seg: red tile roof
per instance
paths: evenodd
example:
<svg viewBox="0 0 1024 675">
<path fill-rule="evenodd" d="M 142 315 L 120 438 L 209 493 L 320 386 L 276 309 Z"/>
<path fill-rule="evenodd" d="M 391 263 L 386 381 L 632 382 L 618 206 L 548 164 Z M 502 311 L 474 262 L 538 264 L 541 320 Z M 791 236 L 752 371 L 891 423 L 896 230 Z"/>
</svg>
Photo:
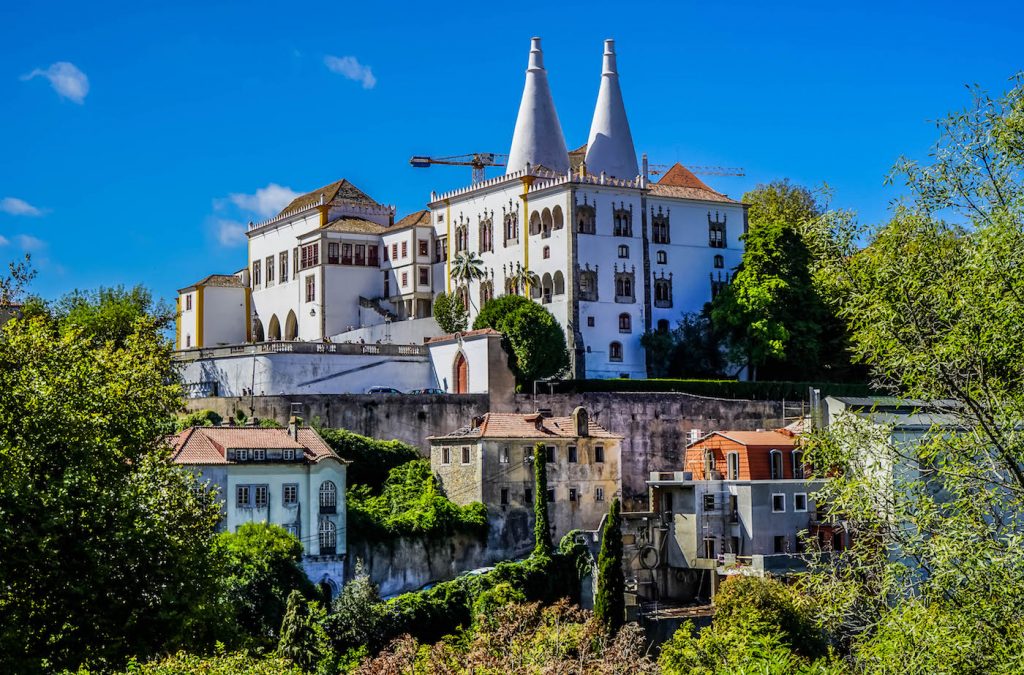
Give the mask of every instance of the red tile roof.
<svg viewBox="0 0 1024 675">
<path fill-rule="evenodd" d="M 656 196 L 676 197 L 680 198 L 733 203 L 739 203 L 712 189 L 704 183 L 691 171 L 677 162 L 666 172 L 658 182 L 649 186 L 652 194 Z"/>
<path fill-rule="evenodd" d="M 290 436 L 287 429 L 266 429 L 254 427 L 191 427 L 169 438 L 173 450 L 172 461 L 181 464 L 234 464 L 226 458 L 226 450 L 236 448 L 273 449 L 300 449 L 308 461 L 317 462 L 325 458 L 332 457 L 343 461 L 312 428 L 299 427 L 297 441 Z"/>
<path fill-rule="evenodd" d="M 537 413 L 524 414 L 520 413 L 495 413 L 491 412 L 484 415 L 478 426 L 462 428 L 444 436 L 430 437 L 438 440 L 472 438 L 516 438 L 521 439 L 576 438 L 574 421 L 572 417 L 545 417 Z M 590 419 L 588 423 L 589 431 L 588 437 L 614 439 L 619 439 L 623 437 L 611 433 Z"/>
<path fill-rule="evenodd" d="M 318 203 L 322 194 L 328 203 L 335 200 L 359 203 L 374 206 L 380 205 L 365 193 L 344 178 L 335 182 L 299 196 L 294 199 L 279 212 L 278 216 L 289 211 L 310 206 Z"/>
<path fill-rule="evenodd" d="M 398 229 L 411 226 L 430 226 L 430 210 L 420 210 L 407 215 L 402 218 L 394 224 L 393 229 Z"/>
<path fill-rule="evenodd" d="M 429 344 L 454 340 L 458 336 L 465 338 L 492 334 L 497 335 L 501 335 L 501 333 L 491 328 L 483 328 L 454 334 L 450 334 L 428 338 L 425 342 Z"/>
</svg>

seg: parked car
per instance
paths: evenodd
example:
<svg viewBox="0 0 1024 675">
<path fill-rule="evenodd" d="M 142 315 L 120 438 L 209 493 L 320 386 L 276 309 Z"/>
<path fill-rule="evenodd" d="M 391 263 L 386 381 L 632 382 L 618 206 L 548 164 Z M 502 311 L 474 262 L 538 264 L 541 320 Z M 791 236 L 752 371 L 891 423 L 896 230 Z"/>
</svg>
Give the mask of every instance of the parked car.
<svg viewBox="0 0 1024 675">
<path fill-rule="evenodd" d="M 368 388 L 366 392 L 368 394 L 401 394 L 402 392 L 394 387 L 382 386 L 373 386 Z"/>
<path fill-rule="evenodd" d="M 434 395 L 447 393 L 443 390 L 438 388 L 423 388 L 421 389 L 414 389 L 407 392 L 410 394 L 429 394 Z"/>
</svg>

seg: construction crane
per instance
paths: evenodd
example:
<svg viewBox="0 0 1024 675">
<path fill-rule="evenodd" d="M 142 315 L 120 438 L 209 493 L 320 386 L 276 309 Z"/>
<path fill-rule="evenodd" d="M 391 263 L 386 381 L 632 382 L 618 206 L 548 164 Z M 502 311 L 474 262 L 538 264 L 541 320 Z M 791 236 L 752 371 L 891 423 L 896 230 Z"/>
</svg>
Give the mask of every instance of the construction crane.
<svg viewBox="0 0 1024 675">
<path fill-rule="evenodd" d="M 473 153 L 463 155 L 444 157 L 414 156 L 410 159 L 410 164 L 416 168 L 428 168 L 433 165 L 444 165 L 467 166 L 472 167 L 472 183 L 477 184 L 486 179 L 485 167 L 492 166 L 498 167 L 504 166 L 508 158 L 508 154 L 492 153 Z"/>
<path fill-rule="evenodd" d="M 693 165 L 682 165 L 695 174 L 721 176 L 745 176 L 745 169 L 740 167 L 703 166 Z M 648 175 L 657 175 L 662 174 L 669 170 L 673 165 L 669 164 L 653 164 L 648 164 Z"/>
</svg>

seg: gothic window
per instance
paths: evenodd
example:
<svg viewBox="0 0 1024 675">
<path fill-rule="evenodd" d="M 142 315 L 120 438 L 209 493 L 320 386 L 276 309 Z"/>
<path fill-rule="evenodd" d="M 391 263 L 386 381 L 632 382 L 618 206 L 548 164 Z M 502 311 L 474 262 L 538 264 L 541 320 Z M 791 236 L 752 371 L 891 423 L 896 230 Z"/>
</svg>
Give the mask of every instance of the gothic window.
<svg viewBox="0 0 1024 675">
<path fill-rule="evenodd" d="M 632 213 L 631 209 L 617 208 L 613 210 L 613 235 L 617 236 L 632 237 Z"/>
<path fill-rule="evenodd" d="M 435 262 L 444 262 L 448 256 L 448 244 L 446 236 L 441 236 L 436 240 L 435 249 Z"/>
<path fill-rule="evenodd" d="M 621 362 L 623 359 L 623 352 L 621 343 L 617 342 L 612 342 L 609 346 L 609 360 L 613 362 Z"/>
<path fill-rule="evenodd" d="M 494 297 L 493 282 L 488 280 L 480 283 L 480 305 L 482 306 Z"/>
<path fill-rule="evenodd" d="M 726 215 L 722 215 L 720 221 L 718 212 L 716 212 L 714 221 L 712 218 L 710 211 L 708 212 L 709 234 L 709 246 L 713 248 L 726 248 Z"/>
<path fill-rule="evenodd" d="M 630 272 L 617 272 L 615 275 L 615 301 L 619 303 L 630 303 L 635 302 L 634 287 L 634 273 Z"/>
<path fill-rule="evenodd" d="M 597 270 L 580 271 L 580 286 L 579 293 L 581 301 L 598 301 L 597 278 Z"/>
<path fill-rule="evenodd" d="M 252 286 L 255 287 L 261 285 L 261 261 L 254 261 L 252 264 Z"/>
<path fill-rule="evenodd" d="M 491 218 L 486 218 L 481 220 L 479 228 L 479 252 L 493 252 L 493 224 Z"/>
<path fill-rule="evenodd" d="M 553 227 L 553 220 L 551 212 L 549 209 L 545 208 L 542 213 L 541 218 L 541 228 L 542 238 L 550 238 Z"/>
<path fill-rule="evenodd" d="M 553 278 L 553 291 L 555 296 L 563 295 L 565 292 L 565 281 L 564 276 L 561 271 L 556 271 Z"/>
<path fill-rule="evenodd" d="M 623 313 L 619 315 L 618 323 L 619 321 L 619 333 L 631 333 L 631 316 L 627 313 Z"/>
<path fill-rule="evenodd" d="M 509 277 L 506 277 L 505 282 L 505 295 L 518 295 L 518 289 L 515 282 L 513 278 Z"/>
<path fill-rule="evenodd" d="M 281 283 L 288 282 L 288 255 L 287 250 L 279 253 L 279 278 Z"/>
<path fill-rule="evenodd" d="M 274 281 L 274 256 L 271 255 L 266 258 L 266 282 L 269 287 Z"/>
<path fill-rule="evenodd" d="M 652 242 L 656 244 L 666 244 L 670 243 L 670 237 L 669 218 L 668 214 L 662 214 L 659 209 L 659 214 L 652 214 Z"/>
<path fill-rule="evenodd" d="M 618 248 L 618 256 L 620 259 L 625 258 L 629 258 L 629 247 L 626 245 L 619 245 Z"/>
<path fill-rule="evenodd" d="M 654 280 L 654 306 L 660 308 L 668 308 L 672 307 L 672 288 L 670 279 L 663 278 Z"/>
<path fill-rule="evenodd" d="M 563 229 L 564 225 L 564 217 L 563 212 L 560 206 L 555 206 L 552 212 L 552 230 L 558 230 Z"/>
<path fill-rule="evenodd" d="M 518 229 L 518 214 L 510 211 L 504 214 L 504 241 L 506 245 L 511 242 L 518 243 L 519 236 Z"/>
<path fill-rule="evenodd" d="M 724 268 L 724 257 L 719 254 L 714 256 L 714 266 L 716 269 L 720 269 Z"/>
<path fill-rule="evenodd" d="M 577 230 L 579 233 L 592 234 L 596 234 L 596 209 L 594 205 L 585 204 L 576 206 L 576 218 Z"/>
<path fill-rule="evenodd" d="M 457 226 L 455 231 L 456 241 L 456 253 L 462 252 L 468 250 L 468 227 L 464 225 Z"/>
</svg>

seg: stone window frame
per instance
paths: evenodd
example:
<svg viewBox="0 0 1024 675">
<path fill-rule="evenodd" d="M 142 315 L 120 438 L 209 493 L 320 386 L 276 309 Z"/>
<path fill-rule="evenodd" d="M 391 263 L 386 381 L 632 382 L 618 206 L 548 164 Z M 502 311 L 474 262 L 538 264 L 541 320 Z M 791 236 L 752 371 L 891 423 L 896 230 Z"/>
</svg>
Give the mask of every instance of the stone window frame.
<svg viewBox="0 0 1024 675">
<path fill-rule="evenodd" d="M 597 269 L 591 270 L 588 269 L 580 271 L 580 279 L 579 298 L 582 301 L 595 302 L 599 301 L 598 283 L 599 279 Z"/>
<path fill-rule="evenodd" d="M 472 463 L 472 455 L 470 446 L 461 446 L 461 465 L 468 465 Z"/>
<path fill-rule="evenodd" d="M 615 272 L 615 303 L 636 303 L 635 294 L 636 288 L 634 272 Z M 628 287 L 624 285 L 628 283 Z M 628 289 L 628 293 L 624 292 Z"/>
<path fill-rule="evenodd" d="M 294 506 L 298 504 L 298 497 L 299 483 L 286 483 L 282 485 L 282 506 Z"/>
<path fill-rule="evenodd" d="M 671 279 L 665 278 L 654 279 L 654 306 L 658 308 L 671 308 L 673 304 Z"/>
</svg>

